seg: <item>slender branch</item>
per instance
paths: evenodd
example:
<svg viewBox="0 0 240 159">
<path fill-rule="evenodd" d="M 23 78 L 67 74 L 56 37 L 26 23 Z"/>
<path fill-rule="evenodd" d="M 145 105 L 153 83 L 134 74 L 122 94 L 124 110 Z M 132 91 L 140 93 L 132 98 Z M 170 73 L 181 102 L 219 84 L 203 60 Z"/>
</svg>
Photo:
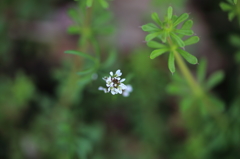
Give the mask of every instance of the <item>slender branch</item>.
<svg viewBox="0 0 240 159">
<path fill-rule="evenodd" d="M 203 92 L 201 88 L 194 78 L 193 77 L 185 63 L 182 58 L 177 51 L 174 51 L 174 55 L 176 59 L 176 61 L 180 69 L 180 70 L 186 79 L 193 92 L 193 94 L 194 92 L 197 97 L 198 95 L 198 97 L 203 95 Z"/>
</svg>

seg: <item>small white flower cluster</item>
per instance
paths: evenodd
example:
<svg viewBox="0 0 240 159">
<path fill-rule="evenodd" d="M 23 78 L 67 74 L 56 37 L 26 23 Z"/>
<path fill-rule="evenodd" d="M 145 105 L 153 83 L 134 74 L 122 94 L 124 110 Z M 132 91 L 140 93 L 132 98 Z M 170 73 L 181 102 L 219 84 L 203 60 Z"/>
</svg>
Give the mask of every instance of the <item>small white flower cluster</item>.
<svg viewBox="0 0 240 159">
<path fill-rule="evenodd" d="M 102 79 L 106 81 L 106 84 L 107 88 L 101 87 L 97 88 L 100 90 L 105 91 L 103 92 L 107 93 L 111 92 L 113 95 L 117 94 L 121 94 L 126 97 L 129 96 L 129 93 L 132 92 L 132 86 L 130 85 L 126 85 L 121 82 L 124 82 L 125 81 L 124 77 L 122 80 L 120 77 L 122 74 L 120 70 L 117 70 L 115 74 L 112 73 L 114 72 L 110 72 L 110 76 L 109 77 L 105 77 Z"/>
</svg>

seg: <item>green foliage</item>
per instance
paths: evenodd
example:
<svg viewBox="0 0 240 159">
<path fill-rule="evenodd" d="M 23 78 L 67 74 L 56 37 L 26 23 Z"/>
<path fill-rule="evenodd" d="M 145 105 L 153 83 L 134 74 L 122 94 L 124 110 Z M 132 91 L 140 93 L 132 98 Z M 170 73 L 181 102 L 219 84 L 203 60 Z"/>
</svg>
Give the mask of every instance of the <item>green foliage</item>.
<svg viewBox="0 0 240 159">
<path fill-rule="evenodd" d="M 3 122 L 4 120 L 11 119 L 11 117 L 13 117 L 13 121 L 11 122 L 17 122 L 18 118 L 20 118 L 19 113 L 28 107 L 29 101 L 32 97 L 33 97 L 35 88 L 32 81 L 26 75 L 19 71 L 16 75 L 15 81 L 8 78 L 0 78 L 0 95 L 1 93 L 0 100 L 0 106 L 1 104 L 0 111 L 1 109 L 0 118 L 0 122 Z M 0 125 L 5 126 L 6 123 Z M 11 100 L 9 100 L 9 97 L 11 97 Z"/>
<path fill-rule="evenodd" d="M 228 0 L 228 3 L 222 2 L 220 4 L 221 9 L 224 11 L 228 12 L 228 17 L 229 21 L 232 21 L 237 15 L 239 20 L 239 9 L 240 7 L 237 0 Z M 239 22 L 240 24 L 240 19 Z"/>
<path fill-rule="evenodd" d="M 233 60 L 232 48 L 225 43 L 221 47 L 227 50 L 225 61 L 221 66 L 225 66 L 227 76 L 220 70 L 207 75 L 211 71 L 207 66 L 215 65 L 216 60 L 210 61 L 200 60 L 196 72 L 193 68 L 193 89 L 189 86 L 189 81 L 185 79 L 185 74 L 176 73 L 172 76 L 166 71 L 168 66 L 171 72 L 175 72 L 175 60 L 178 67 L 180 56 L 192 65 L 198 63 L 197 59 L 185 50 L 186 46 L 197 43 L 199 39 L 192 31 L 193 22 L 187 13 L 178 16 L 174 15 L 172 7 L 167 8 L 167 13 L 163 22 L 159 19 L 166 5 L 173 4 L 175 12 L 183 12 L 186 0 L 155 0 L 149 1 L 159 5 L 155 5 L 159 10 L 159 14 L 154 13 L 150 16 L 156 22 L 142 26 L 142 29 L 149 32 L 146 38 L 148 47 L 128 48 L 114 43 L 112 38 L 118 39 L 119 35 L 113 35 L 115 27 L 112 18 L 117 21 L 122 18 L 114 17 L 100 0 L 74 0 L 78 2 L 57 2 L 53 0 L 36 1 L 20 0 L 4 0 L 0 7 L 0 31 L 1 35 L 0 60 L 0 158 L 39 158 L 66 159 L 70 158 L 83 159 L 149 159 L 162 158 L 177 159 L 181 158 L 200 159 L 239 158 L 240 136 L 239 64 L 240 58 L 239 47 L 240 39 L 236 33 L 229 38 L 236 50 L 235 57 L 236 63 L 227 62 L 228 58 Z M 103 83 L 101 78 L 120 67 L 127 81 L 133 85 L 133 92 L 128 98 L 106 94 L 96 89 Z M 68 27 L 69 38 L 65 33 L 56 32 L 49 34 L 45 29 L 56 27 L 54 18 L 60 16 L 62 12 L 62 4 L 73 7 L 67 11 L 74 24 Z M 35 34 L 48 37 L 54 41 L 45 40 L 43 45 L 41 39 L 33 38 Z M 149 60 L 168 53 L 169 59 L 160 58 L 156 60 Z M 225 35 L 231 33 L 226 30 L 220 34 Z M 149 48 L 153 48 L 150 58 L 146 52 L 151 52 Z M 233 5 L 238 5 L 237 1 L 229 1 Z M 199 94 L 193 93 L 196 89 L 201 90 Z M 205 45 L 209 40 L 204 40 L 201 44 Z M 206 21 L 207 25 L 217 26 Z M 79 36 L 78 42 L 73 42 Z M 130 30 L 123 30 L 125 34 Z M 211 52 L 205 56 L 212 56 Z M 67 21 L 60 20 L 61 24 Z M 109 40 L 107 35 L 112 35 Z M 213 43 L 219 48 L 218 43 Z M 64 52 L 67 46 L 69 50 Z M 121 22 L 120 26 L 126 25 Z M 115 6 L 110 8 L 116 10 Z"/>
<path fill-rule="evenodd" d="M 167 14 L 165 17 L 164 22 L 160 20 L 157 13 L 153 13 L 151 16 L 154 21 L 157 25 L 150 23 L 142 26 L 142 30 L 150 33 L 146 36 L 145 41 L 147 41 L 147 45 L 152 48 L 157 49 L 153 51 L 152 50 L 150 57 L 152 59 L 156 58 L 156 57 L 161 55 L 166 52 L 170 52 L 169 56 L 168 65 L 169 69 L 173 74 L 175 71 L 174 58 L 175 54 L 180 53 L 189 63 L 193 64 L 197 64 L 197 58 L 189 53 L 183 50 L 185 46 L 194 44 L 198 42 L 200 38 L 196 36 L 192 36 L 195 33 L 191 30 L 193 24 L 193 20 L 187 20 L 190 16 L 186 13 L 185 13 L 179 16 L 173 16 L 173 11 L 172 7 L 168 7 Z M 155 41 L 150 41 L 157 37 L 163 44 L 160 43 Z M 190 38 L 189 38 L 185 40 L 181 39 L 185 36 L 191 36 Z M 178 25 L 182 23 L 182 27 Z"/>
<path fill-rule="evenodd" d="M 234 60 L 238 63 L 240 63 L 240 46 L 239 45 L 240 41 L 240 37 L 237 35 L 232 35 L 230 36 L 230 40 L 231 44 L 238 50 L 235 52 Z"/>
</svg>

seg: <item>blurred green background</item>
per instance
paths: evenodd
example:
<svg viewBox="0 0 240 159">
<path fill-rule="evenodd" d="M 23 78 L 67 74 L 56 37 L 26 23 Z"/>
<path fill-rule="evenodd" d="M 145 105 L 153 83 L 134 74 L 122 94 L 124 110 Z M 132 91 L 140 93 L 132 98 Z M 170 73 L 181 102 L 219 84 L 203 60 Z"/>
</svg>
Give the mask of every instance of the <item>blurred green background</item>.
<svg viewBox="0 0 240 159">
<path fill-rule="evenodd" d="M 121 159 L 235 159 L 240 158 L 240 98 L 239 94 L 240 86 L 239 73 L 240 63 L 240 27 L 236 18 L 232 22 L 228 21 L 227 12 L 222 11 L 219 6 L 220 0 L 117 0 L 109 1 L 109 9 L 99 9 L 96 2 L 96 11 L 92 16 L 94 30 L 100 34 L 95 35 L 100 47 L 101 62 L 106 61 L 94 74 L 87 77 L 79 76 L 73 66 L 73 62 L 79 71 L 89 62 L 82 60 L 76 61 L 77 56 L 64 54 L 64 51 L 77 49 L 81 42 L 81 36 L 73 35 L 74 30 L 67 28 L 75 22 L 70 17 L 72 8 L 78 8 L 79 2 L 71 0 L 1 0 L 0 5 L 0 159 Z M 175 14 L 179 15 L 185 12 L 189 13 L 194 22 L 193 30 L 201 39 L 199 43 L 185 49 L 200 59 L 200 64 L 195 66 L 189 66 L 194 76 L 203 72 L 201 78 L 209 84 L 201 83 L 203 89 L 207 91 L 217 109 L 212 104 L 201 106 L 195 101 L 191 91 L 180 73 L 171 74 L 167 67 L 167 56 L 162 56 L 151 61 L 149 57 L 151 49 L 147 47 L 144 38 L 146 34 L 138 27 L 152 21 L 150 17 L 152 12 L 157 12 L 162 19 L 169 5 L 173 6 Z M 132 85 L 134 91 L 128 96 L 106 94 L 98 90 L 98 86 L 104 86 L 103 76 L 115 71 L 120 68 L 127 83 Z M 211 77 L 218 71 L 222 71 L 225 76 L 212 82 Z M 79 22 L 84 17 L 79 6 Z M 94 48 L 91 44 L 88 50 L 93 52 Z M 71 82 L 75 80 L 79 82 Z"/>
</svg>

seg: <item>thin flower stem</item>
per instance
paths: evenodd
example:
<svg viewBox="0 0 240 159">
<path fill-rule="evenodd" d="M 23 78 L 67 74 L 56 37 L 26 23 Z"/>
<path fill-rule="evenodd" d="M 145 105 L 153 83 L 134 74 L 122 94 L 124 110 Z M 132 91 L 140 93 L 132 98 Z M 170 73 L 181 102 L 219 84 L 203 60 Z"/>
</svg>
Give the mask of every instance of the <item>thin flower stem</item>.
<svg viewBox="0 0 240 159">
<path fill-rule="evenodd" d="M 81 90 L 81 86 L 78 84 L 79 80 L 79 76 L 75 73 L 78 71 L 82 64 L 82 61 L 80 57 L 76 57 L 73 61 L 73 65 L 65 84 L 63 90 L 62 89 L 59 98 L 59 102 L 56 104 L 58 105 L 66 107 L 70 107 L 72 104 L 72 103 L 78 94 L 79 90 Z M 89 41 L 84 38 L 88 35 L 81 35 L 81 39 L 85 40 L 83 41 L 80 40 L 78 51 L 79 50 L 84 53 L 88 51 L 89 45 Z M 86 9 L 86 13 L 85 17 L 84 26 L 87 30 L 90 29 L 90 20 L 92 12 L 92 7 Z M 85 34 L 87 34 L 86 32 Z"/>
<path fill-rule="evenodd" d="M 206 94 L 202 89 L 198 83 L 194 78 L 190 72 L 183 59 L 177 51 L 172 51 L 174 52 L 174 56 L 178 65 L 180 70 L 187 81 L 192 91 L 195 95 L 196 98 L 197 96 L 197 99 L 203 99 L 204 105 L 204 106 L 207 110 L 216 120 L 220 128 L 221 128 L 224 130 L 226 130 L 227 126 L 228 125 L 226 116 L 222 113 L 218 112 L 216 112 L 214 108 L 215 104 L 214 104 L 210 101 L 208 96 Z M 166 39 L 168 40 L 169 45 L 173 45 L 173 44 L 170 38 Z"/>
<path fill-rule="evenodd" d="M 203 95 L 203 92 L 201 88 L 194 78 L 193 77 L 185 63 L 182 58 L 177 51 L 174 51 L 174 54 L 175 58 L 180 70 L 186 79 L 193 92 L 193 94 L 194 92 L 197 97 L 198 95 L 198 97 Z"/>
</svg>

